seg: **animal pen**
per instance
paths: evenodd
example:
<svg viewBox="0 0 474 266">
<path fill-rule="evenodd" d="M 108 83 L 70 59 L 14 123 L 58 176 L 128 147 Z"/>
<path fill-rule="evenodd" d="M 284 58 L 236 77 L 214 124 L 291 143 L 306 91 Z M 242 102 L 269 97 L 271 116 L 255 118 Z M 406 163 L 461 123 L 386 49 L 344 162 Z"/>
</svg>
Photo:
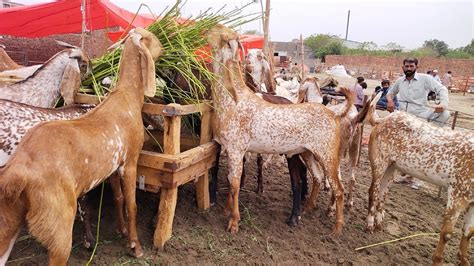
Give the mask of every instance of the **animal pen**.
<svg viewBox="0 0 474 266">
<path fill-rule="evenodd" d="M 153 242 L 155 247 L 162 249 L 167 241 L 172 237 L 172 227 L 177 201 L 178 187 L 189 182 L 195 182 L 198 210 L 206 210 L 210 208 L 209 187 L 209 170 L 216 165 L 216 157 L 221 147 L 212 139 L 211 124 L 211 102 L 202 102 L 204 103 L 186 105 L 145 103 L 142 112 L 153 115 L 160 115 L 164 117 L 164 132 L 153 132 L 152 136 L 153 141 L 146 141 L 139 157 L 137 170 L 138 188 L 142 190 L 156 193 L 160 192 L 159 212 Z M 181 134 L 181 124 L 182 116 L 201 113 L 200 138 L 189 134 Z M 80 103 L 98 104 L 100 99 L 96 96 L 83 94 L 77 94 L 75 100 Z M 162 148 L 163 153 L 157 152 L 155 139 Z"/>
</svg>

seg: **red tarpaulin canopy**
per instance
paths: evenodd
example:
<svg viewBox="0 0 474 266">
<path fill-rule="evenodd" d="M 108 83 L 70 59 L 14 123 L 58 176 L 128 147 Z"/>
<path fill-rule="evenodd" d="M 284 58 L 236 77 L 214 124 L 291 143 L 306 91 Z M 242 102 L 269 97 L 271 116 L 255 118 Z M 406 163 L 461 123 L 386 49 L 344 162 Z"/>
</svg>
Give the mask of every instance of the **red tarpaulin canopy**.
<svg viewBox="0 0 474 266">
<path fill-rule="evenodd" d="M 77 33 L 81 33 L 82 27 L 81 0 L 59 0 L 55 2 L 23 6 L 10 8 L 0 9 L 0 35 L 9 35 L 21 37 L 37 38 L 56 34 Z M 118 26 L 123 29 L 127 28 L 132 20 L 131 28 L 137 27 L 141 27 L 145 28 L 154 21 L 153 17 L 140 14 L 136 16 L 132 13 L 113 4 L 108 0 L 88 0 L 86 7 L 86 22 L 87 30 L 95 30 Z M 263 48 L 263 37 L 252 35 L 241 35 L 241 41 L 245 49 L 259 48 Z M 122 32 L 109 33 L 109 38 L 114 41 L 120 36 Z"/>
</svg>

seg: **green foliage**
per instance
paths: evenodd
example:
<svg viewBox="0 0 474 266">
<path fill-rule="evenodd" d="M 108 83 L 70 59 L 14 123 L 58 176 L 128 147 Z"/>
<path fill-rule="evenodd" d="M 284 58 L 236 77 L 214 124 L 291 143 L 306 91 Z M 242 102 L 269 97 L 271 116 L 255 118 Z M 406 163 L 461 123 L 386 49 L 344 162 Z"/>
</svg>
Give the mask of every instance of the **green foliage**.
<svg viewBox="0 0 474 266">
<path fill-rule="evenodd" d="M 343 45 L 341 40 L 336 36 L 328 34 L 319 34 L 317 35 L 312 35 L 304 40 L 304 44 L 313 52 L 316 58 L 321 58 L 323 62 L 326 55 L 336 55 L 343 54 L 345 49 L 344 45 Z"/>
<path fill-rule="evenodd" d="M 463 47 L 451 50 L 445 42 L 435 39 L 425 41 L 422 47 L 408 51 L 403 51 L 403 46 L 400 45 L 394 42 L 390 42 L 380 47 L 373 41 L 368 41 L 362 42 L 356 49 L 344 47 L 343 40 L 337 36 L 330 34 L 318 34 L 316 35 L 312 35 L 305 39 L 304 43 L 314 54 L 316 58 L 321 58 L 323 62 L 326 55 L 360 55 L 383 56 L 393 56 L 418 57 L 441 57 L 457 59 L 469 59 L 474 57 L 474 39 L 471 40 L 471 43 Z"/>
<path fill-rule="evenodd" d="M 469 54 L 470 56 L 474 56 L 474 39 L 472 39 L 470 44 L 469 44 L 462 48 L 462 51 Z"/>
<path fill-rule="evenodd" d="M 433 50 L 437 53 L 437 57 L 446 56 L 446 55 L 449 51 L 449 48 L 447 44 L 443 41 L 437 40 L 438 39 L 434 39 L 430 40 L 426 40 L 423 45 L 424 48 L 429 48 Z"/>
</svg>

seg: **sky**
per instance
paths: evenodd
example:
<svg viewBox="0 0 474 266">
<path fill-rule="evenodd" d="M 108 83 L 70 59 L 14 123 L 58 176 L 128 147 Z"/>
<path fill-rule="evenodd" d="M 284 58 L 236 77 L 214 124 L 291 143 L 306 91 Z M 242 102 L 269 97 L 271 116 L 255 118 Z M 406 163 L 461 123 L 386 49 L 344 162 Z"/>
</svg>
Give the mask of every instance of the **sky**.
<svg viewBox="0 0 474 266">
<path fill-rule="evenodd" d="M 474 37 L 474 5 L 472 0 L 364 0 L 360 1 L 338 0 L 271 0 L 270 27 L 270 41 L 290 41 L 302 34 L 304 38 L 314 34 L 332 34 L 345 38 L 348 9 L 350 13 L 348 39 L 359 42 L 372 41 L 381 46 L 390 42 L 398 43 L 406 49 L 414 49 L 422 46 L 425 40 L 436 39 L 446 42 L 450 48 L 457 48 L 469 44 Z M 217 9 L 225 5 L 228 9 L 242 6 L 252 0 L 187 0 L 182 12 L 185 16 L 196 15 L 201 11 L 211 7 Z M 115 4 L 132 12 L 136 12 L 141 2 L 147 4 L 155 14 L 159 14 L 165 7 L 174 4 L 175 0 L 110 0 Z M 261 21 L 255 21 L 241 26 L 240 31 L 255 30 L 263 33 Z M 259 0 L 255 1 L 242 12 L 247 13 L 262 12 Z M 28 3 L 38 3 L 47 1 L 35 0 L 17 0 L 13 2 Z M 150 13 L 147 9 L 142 13 Z"/>
</svg>

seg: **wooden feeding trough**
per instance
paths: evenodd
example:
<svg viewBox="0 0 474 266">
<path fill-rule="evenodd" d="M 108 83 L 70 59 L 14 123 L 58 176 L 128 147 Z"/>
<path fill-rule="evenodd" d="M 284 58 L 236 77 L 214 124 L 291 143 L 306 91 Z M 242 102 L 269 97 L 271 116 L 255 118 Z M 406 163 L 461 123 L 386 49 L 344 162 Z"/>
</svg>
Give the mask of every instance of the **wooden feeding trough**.
<svg viewBox="0 0 474 266">
<path fill-rule="evenodd" d="M 157 104 L 145 103 L 142 110 L 144 113 L 164 116 L 164 132 L 153 135 L 163 148 L 163 153 L 152 150 L 143 149 L 138 160 L 137 176 L 138 188 L 146 191 L 157 192 L 161 190 L 158 220 L 154 235 L 154 247 L 163 248 L 167 240 L 171 238 L 173 221 L 177 202 L 178 187 L 191 181 L 195 182 L 198 210 L 205 210 L 210 207 L 209 190 L 209 169 L 215 166 L 217 154 L 220 150 L 220 146 L 212 140 L 211 123 L 211 109 L 210 102 L 189 105 L 169 104 Z M 181 117 L 195 113 L 201 113 L 201 119 L 200 138 L 189 135 L 181 135 Z M 91 103 L 98 104 L 99 100 L 97 96 L 81 94 L 77 94 L 75 100 L 80 103 Z M 151 145 L 144 145 L 145 149 Z"/>
</svg>

